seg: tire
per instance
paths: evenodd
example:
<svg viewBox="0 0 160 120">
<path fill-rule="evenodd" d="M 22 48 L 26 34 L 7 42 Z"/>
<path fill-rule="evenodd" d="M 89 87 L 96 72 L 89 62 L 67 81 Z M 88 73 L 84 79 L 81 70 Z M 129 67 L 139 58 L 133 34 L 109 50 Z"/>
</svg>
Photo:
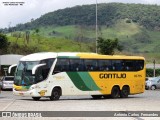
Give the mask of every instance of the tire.
<svg viewBox="0 0 160 120">
<path fill-rule="evenodd" d="M 155 90 L 156 88 L 155 84 L 154 86 L 153 84 L 151 87 L 151 90 Z"/>
<path fill-rule="evenodd" d="M 3 82 L 1 86 L 0 87 L 2 91 L 3 89 Z"/>
<path fill-rule="evenodd" d="M 0 88 L 0 94 L 2 90 L 2 89 L 1 85 Z"/>
<path fill-rule="evenodd" d="M 33 100 L 38 101 L 39 101 L 41 97 L 33 97 L 32 96 Z"/>
<path fill-rule="evenodd" d="M 52 93 L 50 97 L 50 100 L 53 100 L 51 101 L 55 100 L 59 100 L 60 96 L 61 96 L 61 92 L 60 89 L 56 88 L 55 87 L 52 91 Z"/>
<path fill-rule="evenodd" d="M 145 90 L 149 90 L 149 88 L 145 88 Z"/>
<path fill-rule="evenodd" d="M 128 86 L 124 86 L 121 91 L 120 93 L 120 97 L 123 98 L 127 98 L 130 93 L 129 87 Z"/>
<path fill-rule="evenodd" d="M 5 90 L 2 84 L 1 90 L 4 91 L 5 91 Z"/>
<path fill-rule="evenodd" d="M 102 97 L 102 95 L 91 95 L 93 99 L 101 99 Z"/>
<path fill-rule="evenodd" d="M 120 92 L 119 88 L 115 86 L 116 87 L 113 87 L 111 92 L 111 96 L 113 99 L 118 98 L 119 98 L 120 94 Z"/>
</svg>

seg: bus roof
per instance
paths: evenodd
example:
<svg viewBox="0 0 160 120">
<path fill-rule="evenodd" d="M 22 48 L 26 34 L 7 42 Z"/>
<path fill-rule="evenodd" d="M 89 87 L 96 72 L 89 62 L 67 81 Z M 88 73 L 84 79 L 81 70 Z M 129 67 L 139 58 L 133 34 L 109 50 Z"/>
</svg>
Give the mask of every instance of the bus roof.
<svg viewBox="0 0 160 120">
<path fill-rule="evenodd" d="M 58 53 L 54 52 L 41 52 L 39 53 L 35 53 L 27 55 L 21 58 L 20 61 L 39 61 L 44 59 L 55 58 L 82 58 L 97 59 L 143 59 L 144 61 L 144 57 L 137 56 L 133 56 L 117 55 L 102 55 L 94 53 L 90 53 L 76 52 L 56 52 Z"/>
</svg>

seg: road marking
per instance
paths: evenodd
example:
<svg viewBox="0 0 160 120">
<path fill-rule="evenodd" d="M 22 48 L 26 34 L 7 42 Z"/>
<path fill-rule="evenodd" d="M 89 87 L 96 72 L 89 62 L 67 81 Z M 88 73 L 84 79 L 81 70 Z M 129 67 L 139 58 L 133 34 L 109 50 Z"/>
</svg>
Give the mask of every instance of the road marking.
<svg viewBox="0 0 160 120">
<path fill-rule="evenodd" d="M 6 106 L 1 110 L 4 111 L 11 105 L 16 101 L 14 100 L 11 102 Z"/>
</svg>

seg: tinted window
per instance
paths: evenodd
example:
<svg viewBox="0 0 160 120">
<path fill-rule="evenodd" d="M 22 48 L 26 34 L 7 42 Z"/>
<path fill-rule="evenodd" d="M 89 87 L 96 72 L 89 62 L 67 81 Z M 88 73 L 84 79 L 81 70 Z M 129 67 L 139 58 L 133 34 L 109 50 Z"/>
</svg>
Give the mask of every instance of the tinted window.
<svg viewBox="0 0 160 120">
<path fill-rule="evenodd" d="M 45 63 L 47 65 L 43 66 L 42 66 L 37 69 L 37 74 L 36 72 L 37 75 L 36 77 L 37 79 L 36 80 L 40 79 L 37 77 L 38 76 L 41 75 L 42 75 L 43 80 L 47 78 L 49 72 L 54 60 L 52 57 L 51 59 L 47 59 L 40 61 L 40 65 L 41 64 Z"/>
<path fill-rule="evenodd" d="M 51 59 L 47 59 L 40 61 L 40 65 L 41 64 L 45 63 L 46 65 L 45 66 L 50 69 L 53 63 L 54 59 L 52 57 Z"/>
<path fill-rule="evenodd" d="M 134 71 L 135 69 L 135 65 L 134 67 L 135 61 L 131 60 L 125 60 L 125 70 L 130 71 Z"/>
<path fill-rule="evenodd" d="M 84 60 L 85 67 L 87 71 L 94 71 L 98 70 L 98 64 L 97 60 Z"/>
<path fill-rule="evenodd" d="M 57 59 L 57 61 L 54 71 L 54 73 L 65 71 L 138 71 L 143 69 L 144 67 L 144 61 L 142 60 L 106 60 L 102 59 L 104 60 L 90 59 L 67 59 L 61 58 L 63 59 Z"/>
<path fill-rule="evenodd" d="M 103 71 L 108 71 L 112 69 L 112 67 L 111 60 L 98 60 L 98 67 L 99 65 L 98 70 Z"/>
<path fill-rule="evenodd" d="M 70 71 L 84 71 L 85 69 L 84 63 L 82 59 L 70 59 Z"/>
<path fill-rule="evenodd" d="M 69 59 L 57 59 L 57 62 L 54 69 L 54 73 L 66 71 L 69 71 Z"/>
<path fill-rule="evenodd" d="M 144 67 L 144 61 L 142 60 L 98 60 L 98 64 L 99 68 L 98 66 L 99 69 L 97 70 L 102 71 L 138 71 L 143 69 Z"/>
<path fill-rule="evenodd" d="M 144 61 L 142 60 L 136 60 L 135 63 L 134 67 L 135 65 L 135 70 L 138 71 L 143 69 L 144 67 Z"/>
<path fill-rule="evenodd" d="M 124 61 L 122 60 L 112 60 L 112 69 L 110 70 L 117 71 L 121 71 L 125 69 Z"/>
</svg>

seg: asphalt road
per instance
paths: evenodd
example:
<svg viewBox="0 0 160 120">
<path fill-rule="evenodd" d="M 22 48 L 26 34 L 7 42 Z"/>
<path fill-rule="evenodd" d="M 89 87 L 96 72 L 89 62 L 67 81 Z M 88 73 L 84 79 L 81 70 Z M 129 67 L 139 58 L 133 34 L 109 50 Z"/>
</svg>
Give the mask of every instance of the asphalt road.
<svg viewBox="0 0 160 120">
<path fill-rule="evenodd" d="M 3 91 L 0 95 L 0 111 L 160 111 L 160 91 L 156 90 L 154 91 L 150 90 L 146 90 L 144 94 L 131 95 L 127 98 L 111 99 L 112 98 L 96 100 L 93 99 L 89 96 L 63 96 L 57 101 L 50 101 L 49 98 L 44 98 L 39 101 L 33 101 L 31 97 L 27 97 L 15 96 L 12 93 L 12 91 Z M 160 115 L 158 118 L 152 117 L 145 117 L 145 119 L 142 117 L 131 117 L 127 118 L 119 117 L 115 117 L 112 119 L 122 119 L 129 120 L 127 119 L 137 120 L 156 119 L 160 119 Z M 77 118 L 76 119 L 80 120 L 83 118 L 83 119 L 96 119 L 98 118 L 93 118 L 87 117 L 87 118 L 82 117 L 82 118 Z M 69 119 L 75 119 L 75 118 L 71 117 L 66 117 Z M 64 119 L 62 118 L 57 117 L 53 119 Z M 107 119 L 111 119 L 108 116 Z M 100 116 L 99 120 L 100 119 L 102 119 Z M 50 119 L 52 118 L 48 118 L 46 119 Z M 47 118 L 42 118 L 45 119 Z"/>
</svg>

